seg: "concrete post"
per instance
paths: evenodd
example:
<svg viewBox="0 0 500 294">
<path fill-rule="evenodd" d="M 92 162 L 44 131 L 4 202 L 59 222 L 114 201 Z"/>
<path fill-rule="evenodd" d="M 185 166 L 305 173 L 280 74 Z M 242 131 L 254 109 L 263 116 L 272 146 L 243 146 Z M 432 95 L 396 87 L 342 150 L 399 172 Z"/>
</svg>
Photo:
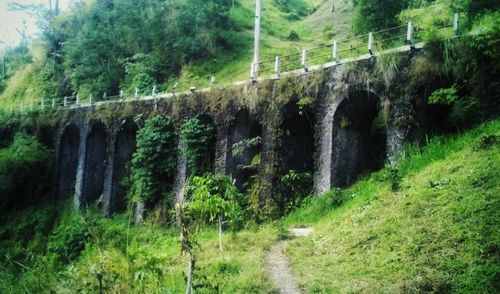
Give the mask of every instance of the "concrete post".
<svg viewBox="0 0 500 294">
<path fill-rule="evenodd" d="M 252 73 L 251 78 L 255 80 L 257 78 L 258 66 L 260 62 L 260 26 L 261 16 L 262 4 L 262 0 L 256 0 L 255 18 L 255 22 L 254 47 L 254 55 L 252 69 Z"/>
<path fill-rule="evenodd" d="M 368 50 L 370 55 L 373 55 L 373 48 L 374 36 L 372 32 L 369 33 L 368 42 Z"/>
<path fill-rule="evenodd" d="M 65 108 L 67 108 L 67 102 L 68 104 L 67 98 L 65 95 L 63 102 L 64 109 Z"/>
<path fill-rule="evenodd" d="M 250 76 L 252 80 L 256 80 L 257 78 L 257 74 L 256 67 L 255 63 L 252 63 L 251 66 Z"/>
<path fill-rule="evenodd" d="M 78 161 L 76 177 L 75 184 L 74 205 L 75 209 L 79 210 L 83 202 L 82 195 L 83 197 L 84 182 L 86 165 L 86 156 L 87 138 L 89 134 L 89 126 L 86 122 L 81 129 L 78 156 Z"/>
<path fill-rule="evenodd" d="M 52 108 L 55 108 L 55 98 L 53 98 L 52 101 Z"/>
<path fill-rule="evenodd" d="M 139 90 L 138 88 L 135 88 L 134 98 L 138 99 L 136 98 L 138 98 Z"/>
<path fill-rule="evenodd" d="M 43 111 L 45 107 L 44 100 L 44 98 L 42 98 L 41 101 L 41 110 Z"/>
<path fill-rule="evenodd" d="M 114 201 L 113 177 L 114 173 L 114 165 L 115 151 L 116 145 L 117 131 L 110 134 L 108 147 L 108 151 L 106 155 L 106 164 L 104 174 L 103 190 L 102 209 L 102 213 L 106 216 L 111 216 L 112 201 Z"/>
<path fill-rule="evenodd" d="M 93 103 L 93 97 L 91 92 L 89 95 L 89 105 L 92 105 Z"/>
<path fill-rule="evenodd" d="M 107 98 L 107 94 L 105 91 L 103 94 L 103 100 L 105 101 Z"/>
<path fill-rule="evenodd" d="M 76 97 L 76 105 L 79 106 L 80 104 L 80 97 L 78 94 Z"/>
<path fill-rule="evenodd" d="M 307 60 L 307 52 L 304 48 L 302 51 L 301 64 L 306 72 L 308 71 Z"/>
<path fill-rule="evenodd" d="M 33 101 L 31 101 L 30 106 L 30 110 L 32 113 L 33 109 Z"/>
<path fill-rule="evenodd" d="M 412 46 L 413 44 L 413 34 L 414 30 L 413 27 L 413 23 L 411 22 L 408 23 L 407 32 L 407 36 L 406 40 L 408 45 Z"/>
<path fill-rule="evenodd" d="M 275 61 L 275 72 L 279 77 L 281 74 L 281 70 L 280 57 L 278 56 L 276 56 Z"/>
<path fill-rule="evenodd" d="M 152 91 L 152 96 L 155 97 L 156 93 L 156 85 L 154 85 Z"/>
<path fill-rule="evenodd" d="M 460 14 L 456 13 L 454 15 L 454 29 L 455 35 L 459 36 L 458 35 L 460 34 L 459 29 L 459 15 Z"/>
<path fill-rule="evenodd" d="M 333 56 L 332 54 L 333 59 L 335 62 L 339 62 L 338 48 L 338 44 L 336 40 L 335 40 L 333 44 Z"/>
<path fill-rule="evenodd" d="M 24 106 L 23 103 L 21 103 L 20 107 L 20 111 L 22 114 L 24 110 Z"/>
</svg>

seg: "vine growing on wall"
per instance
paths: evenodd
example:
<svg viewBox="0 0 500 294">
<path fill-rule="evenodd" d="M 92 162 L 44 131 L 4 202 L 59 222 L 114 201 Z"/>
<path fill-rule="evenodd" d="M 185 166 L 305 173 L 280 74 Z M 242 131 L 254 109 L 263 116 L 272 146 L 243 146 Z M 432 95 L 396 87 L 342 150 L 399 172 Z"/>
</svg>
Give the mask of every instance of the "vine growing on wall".
<svg viewBox="0 0 500 294">
<path fill-rule="evenodd" d="M 203 122 L 197 118 L 193 118 L 186 121 L 182 126 L 180 134 L 183 145 L 182 150 L 186 157 L 188 165 L 192 175 L 201 175 L 205 172 L 210 171 L 213 163 L 213 147 L 215 139 L 215 129 L 212 124 Z"/>
<path fill-rule="evenodd" d="M 171 122 L 167 118 L 156 116 L 146 121 L 145 125 L 137 134 L 137 147 L 136 151 L 133 155 L 131 170 L 132 188 L 132 192 L 136 200 L 146 201 L 150 201 L 158 200 L 164 197 L 171 191 L 172 185 L 172 181 L 176 168 L 177 139 L 175 134 L 175 130 Z"/>
</svg>

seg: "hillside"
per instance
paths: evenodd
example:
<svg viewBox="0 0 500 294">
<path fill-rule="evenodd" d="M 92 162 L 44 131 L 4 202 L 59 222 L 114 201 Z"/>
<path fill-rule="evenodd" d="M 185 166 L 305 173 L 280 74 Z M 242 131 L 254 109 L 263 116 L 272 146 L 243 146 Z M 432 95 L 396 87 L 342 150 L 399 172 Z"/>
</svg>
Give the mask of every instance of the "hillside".
<svg viewBox="0 0 500 294">
<path fill-rule="evenodd" d="M 86 98 L 91 92 L 95 96 L 101 96 L 106 91 L 108 96 L 118 95 L 121 89 L 129 96 L 138 88 L 141 94 L 150 94 L 153 85 L 157 85 L 159 91 L 172 91 L 173 84 L 177 84 L 176 90 L 186 90 L 192 86 L 203 87 L 210 84 L 211 76 L 215 76 L 219 84 L 248 79 L 253 47 L 254 0 L 197 2 L 198 0 L 163 2 L 156 0 L 140 5 L 128 0 L 124 0 L 113 6 L 100 7 L 102 2 L 75 5 L 68 11 L 41 22 L 48 23 L 44 37 L 16 50 L 7 52 L 7 74 L 9 78 L 4 85 L 0 84 L 0 106 L 5 109 L 25 103 L 29 105 L 33 99 L 79 95 Z M 331 1 L 321 0 L 295 0 L 291 1 L 269 1 L 264 3 L 262 14 L 262 40 L 261 59 L 271 59 L 278 55 L 283 55 L 330 42 L 333 37 L 343 37 L 351 34 L 352 5 L 343 0 L 335 0 L 336 11 L 332 13 L 330 9 Z M 219 13 L 212 9 L 211 2 L 226 8 Z M 130 10 L 140 11 L 135 15 L 131 15 Z M 134 23 L 134 29 L 124 29 Z M 102 60 L 102 64 L 93 62 L 97 59 Z M 292 31 L 296 37 L 290 39 Z M 197 22 L 195 26 L 190 25 L 193 21 Z M 82 57 L 79 52 L 87 52 Z M 95 33 L 96 30 L 106 34 Z"/>
<path fill-rule="evenodd" d="M 500 271 L 498 244 L 500 244 L 500 181 L 500 124 L 496 121 L 482 126 L 461 136 L 446 138 L 433 138 L 423 150 L 416 146 L 411 148 L 410 156 L 398 164 L 400 174 L 405 176 L 398 180 L 400 188 L 395 191 L 391 190 L 390 169 L 385 169 L 358 182 L 351 188 L 340 193 L 330 193 L 310 207 L 297 211 L 283 221 L 288 226 L 312 226 L 315 232 L 309 237 L 293 241 L 286 251 L 306 293 L 497 293 L 500 289 L 499 279 Z M 326 203 L 334 202 L 339 198 L 350 199 L 338 209 L 325 207 Z"/>
<path fill-rule="evenodd" d="M 243 231 L 224 234 L 222 254 L 218 250 L 217 232 L 209 227 L 201 228 L 195 233 L 197 264 L 195 275 L 195 287 L 198 293 L 277 293 L 270 281 L 265 266 L 267 252 L 275 241 L 288 237 L 283 228 L 309 226 L 314 228 L 313 235 L 292 240 L 285 250 L 291 261 L 292 270 L 299 278 L 299 284 L 306 293 L 398 293 L 405 292 L 498 293 L 500 268 L 498 260 L 500 192 L 500 122 L 494 120 L 461 135 L 432 138 L 426 147 L 411 146 L 406 158 L 398 164 L 399 176 L 393 177 L 387 168 L 366 177 L 348 189 L 331 191 L 276 223 L 259 227 L 249 224 Z M 0 289 L 1 293 L 42 292 L 52 289 L 62 293 L 73 291 L 99 291 L 99 276 L 104 290 L 111 293 L 130 292 L 154 292 L 179 293 L 184 291 L 183 273 L 186 259 L 179 254 L 178 229 L 166 229 L 152 222 L 140 227 L 131 226 L 127 213 L 108 219 L 91 212 L 81 214 L 48 205 L 34 207 L 9 216 L 7 224 L 0 230 Z M 397 191 L 392 191 L 390 186 L 396 182 Z"/>
</svg>

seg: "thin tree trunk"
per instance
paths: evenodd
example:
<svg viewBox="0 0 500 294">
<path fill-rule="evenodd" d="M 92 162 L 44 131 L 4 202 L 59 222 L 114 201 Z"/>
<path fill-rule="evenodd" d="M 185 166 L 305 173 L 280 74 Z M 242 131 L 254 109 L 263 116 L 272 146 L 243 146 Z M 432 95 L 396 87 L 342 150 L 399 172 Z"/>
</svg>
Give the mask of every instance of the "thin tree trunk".
<svg viewBox="0 0 500 294">
<path fill-rule="evenodd" d="M 193 292 L 193 275 L 195 267 L 195 259 L 192 253 L 190 251 L 189 253 L 189 260 L 187 272 L 187 277 L 186 294 L 192 294 Z"/>
<path fill-rule="evenodd" d="M 219 250 L 221 258 L 223 257 L 222 239 L 222 217 L 220 214 L 218 217 L 218 222 L 219 240 Z"/>
</svg>

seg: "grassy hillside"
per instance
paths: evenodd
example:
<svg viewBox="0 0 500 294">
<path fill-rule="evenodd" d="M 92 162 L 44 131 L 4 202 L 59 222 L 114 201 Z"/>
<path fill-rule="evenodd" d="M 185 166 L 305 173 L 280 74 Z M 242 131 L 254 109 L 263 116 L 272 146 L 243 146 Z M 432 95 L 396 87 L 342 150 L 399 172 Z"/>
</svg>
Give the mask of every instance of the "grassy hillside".
<svg viewBox="0 0 500 294">
<path fill-rule="evenodd" d="M 392 191 L 390 170 L 386 169 L 372 175 L 339 194 L 332 193 L 325 198 L 302 210 L 297 211 L 285 220 L 287 226 L 313 225 L 315 231 L 312 236 L 292 242 L 287 251 L 294 269 L 299 276 L 301 286 L 309 293 L 420 293 L 425 292 L 448 293 L 494 293 L 499 291 L 500 265 L 499 261 L 500 225 L 500 123 L 496 121 L 482 126 L 461 136 L 432 139 L 424 149 L 415 147 L 410 150 L 410 157 L 399 163 L 400 182 L 398 191 Z M 350 199 L 338 209 L 328 207 L 328 197 Z"/>
<path fill-rule="evenodd" d="M 500 264 L 498 259 L 500 240 L 500 121 L 484 124 L 464 134 L 431 139 L 425 147 L 411 146 L 406 158 L 399 163 L 397 175 L 388 168 L 372 174 L 345 190 L 333 190 L 279 221 L 259 226 L 248 224 L 242 231 L 224 234 L 222 256 L 219 252 L 217 234 L 213 227 L 201 227 L 193 232 L 197 245 L 195 251 L 197 258 L 195 280 L 197 293 L 277 293 L 265 271 L 265 258 L 270 246 L 283 236 L 283 228 L 309 226 L 315 228 L 312 236 L 292 240 L 286 250 L 300 285 L 308 293 L 419 293 L 424 292 L 451 293 L 496 293 L 499 289 Z M 107 293 L 179 293 L 183 291 L 186 260 L 180 253 L 178 228 L 163 228 L 153 211 L 151 221 L 142 226 L 132 226 L 127 213 L 108 218 L 92 212 L 75 213 L 68 204 L 56 206 L 41 204 L 5 215 L 0 230 L 0 293 L 40 293 L 55 290 L 62 293 L 74 291 L 97 292 L 100 278 Z"/>
</svg>

